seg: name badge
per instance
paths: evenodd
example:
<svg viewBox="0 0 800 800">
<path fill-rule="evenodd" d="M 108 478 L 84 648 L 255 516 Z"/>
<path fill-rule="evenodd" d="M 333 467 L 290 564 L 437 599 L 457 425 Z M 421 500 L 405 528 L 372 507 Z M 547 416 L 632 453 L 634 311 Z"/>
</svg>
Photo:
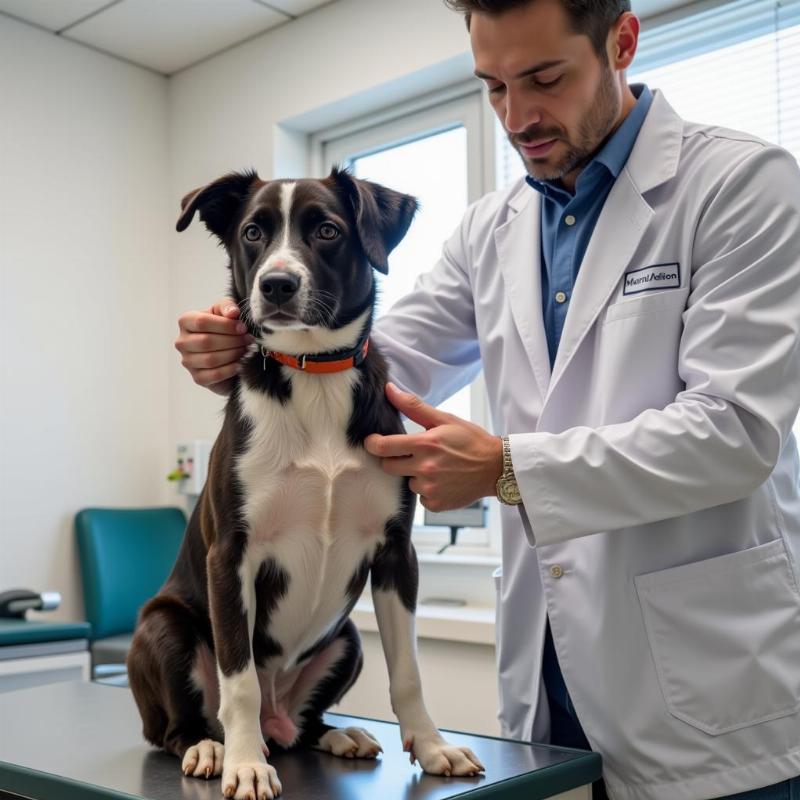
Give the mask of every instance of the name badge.
<svg viewBox="0 0 800 800">
<path fill-rule="evenodd" d="M 676 262 L 643 267 L 625 273 L 624 280 L 623 295 L 631 295 L 652 290 L 679 288 L 681 284 L 680 279 L 680 265 Z"/>
</svg>

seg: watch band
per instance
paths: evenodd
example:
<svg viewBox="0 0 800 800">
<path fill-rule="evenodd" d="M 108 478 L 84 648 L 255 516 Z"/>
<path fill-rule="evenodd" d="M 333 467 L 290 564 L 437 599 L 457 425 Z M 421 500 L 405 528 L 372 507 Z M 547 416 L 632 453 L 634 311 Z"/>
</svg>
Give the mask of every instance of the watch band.
<svg viewBox="0 0 800 800">
<path fill-rule="evenodd" d="M 496 485 L 496 496 L 501 503 L 508 505 L 519 505 L 522 501 L 512 464 L 510 440 L 508 436 L 501 437 L 503 452 L 503 471 Z"/>
<path fill-rule="evenodd" d="M 506 435 L 501 437 L 503 449 L 503 472 L 502 474 L 504 478 L 515 478 L 511 457 L 510 438 Z"/>
</svg>

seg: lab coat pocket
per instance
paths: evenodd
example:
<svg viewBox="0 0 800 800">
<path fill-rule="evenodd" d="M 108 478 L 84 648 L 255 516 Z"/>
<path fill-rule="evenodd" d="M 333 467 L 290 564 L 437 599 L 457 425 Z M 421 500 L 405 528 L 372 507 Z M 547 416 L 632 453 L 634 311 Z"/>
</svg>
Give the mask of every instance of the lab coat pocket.
<svg viewBox="0 0 800 800">
<path fill-rule="evenodd" d="M 750 549 L 652 573 L 636 576 L 634 580 L 662 693 L 671 714 L 709 734 L 716 735 L 795 713 L 800 707 L 800 589 L 785 543 L 779 539 Z"/>
<path fill-rule="evenodd" d="M 603 324 L 616 320 L 652 314 L 670 312 L 680 316 L 685 309 L 687 296 L 685 292 L 679 289 L 660 290 L 656 293 L 630 298 L 624 298 L 608 306 L 603 319 Z"/>
</svg>

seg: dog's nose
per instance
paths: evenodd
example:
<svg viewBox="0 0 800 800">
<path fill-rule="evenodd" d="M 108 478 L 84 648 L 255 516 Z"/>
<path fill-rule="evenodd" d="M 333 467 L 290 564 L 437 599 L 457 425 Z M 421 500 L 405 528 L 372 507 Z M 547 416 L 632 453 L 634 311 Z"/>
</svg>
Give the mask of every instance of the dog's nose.
<svg viewBox="0 0 800 800">
<path fill-rule="evenodd" d="M 291 299 L 296 293 L 299 287 L 300 280 L 296 275 L 286 272 L 281 272 L 273 271 L 262 276 L 260 280 L 260 289 L 265 299 L 277 305 L 281 305 Z"/>
</svg>

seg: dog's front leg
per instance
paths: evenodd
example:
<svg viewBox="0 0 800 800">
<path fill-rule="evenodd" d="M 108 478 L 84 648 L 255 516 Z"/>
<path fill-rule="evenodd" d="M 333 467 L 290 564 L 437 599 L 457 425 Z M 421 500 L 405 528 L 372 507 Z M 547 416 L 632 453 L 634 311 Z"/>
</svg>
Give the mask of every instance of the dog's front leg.
<svg viewBox="0 0 800 800">
<path fill-rule="evenodd" d="M 255 622 L 255 578 L 241 558 L 241 552 L 235 554 L 232 549 L 215 545 L 209 551 L 207 561 L 210 608 L 220 691 L 219 719 L 224 729 L 225 743 L 222 777 L 223 795 L 236 800 L 271 800 L 281 792 L 281 785 L 274 768 L 266 762 L 260 724 L 261 695 L 252 652 L 252 641 Z"/>
<path fill-rule="evenodd" d="M 470 748 L 451 745 L 441 736 L 425 707 L 417 659 L 414 612 L 416 605 L 418 574 L 416 555 L 410 541 L 408 530 L 399 527 L 393 530 L 391 524 L 387 528 L 386 540 L 377 553 L 371 569 L 372 596 L 380 635 L 389 673 L 391 704 L 399 722 L 404 749 L 409 752 L 412 763 L 416 758 L 427 773 L 443 775 L 474 775 L 485 769 Z"/>
</svg>

